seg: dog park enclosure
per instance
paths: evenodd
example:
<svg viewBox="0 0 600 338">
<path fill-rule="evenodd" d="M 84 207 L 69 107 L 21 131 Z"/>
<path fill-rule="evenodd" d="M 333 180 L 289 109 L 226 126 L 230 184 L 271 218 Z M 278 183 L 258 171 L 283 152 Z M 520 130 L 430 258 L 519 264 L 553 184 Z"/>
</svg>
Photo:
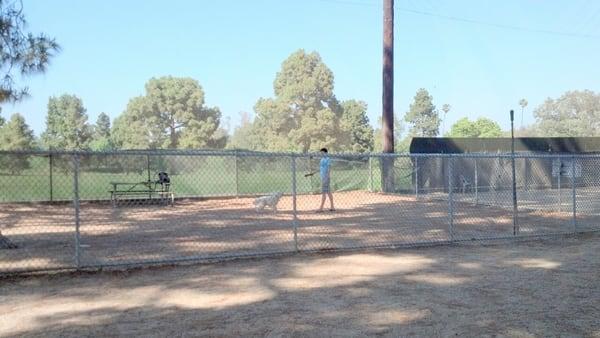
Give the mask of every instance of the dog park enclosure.
<svg viewBox="0 0 600 338">
<path fill-rule="evenodd" d="M 0 274 L 45 270 L 129 266 L 186 261 L 207 261 L 287 253 L 377 247 L 394 247 L 559 234 L 598 230 L 600 207 L 597 197 L 600 187 L 598 183 L 600 156 L 592 154 L 558 154 L 520 153 L 515 154 L 517 193 L 517 216 L 513 211 L 509 154 L 364 154 L 332 156 L 331 186 L 336 204 L 337 212 L 315 213 L 320 201 L 319 175 L 304 177 L 318 167 L 319 155 L 277 154 L 235 151 L 127 151 L 107 153 L 77 152 L 60 152 L 0 153 L 1 162 L 10 164 L 0 177 L 0 233 L 15 248 L 1 247 L 0 252 Z M 123 199 L 115 207 L 110 200 L 111 182 L 153 182 L 159 172 L 168 172 L 175 201 L 173 206 L 143 198 Z M 381 192 L 381 164 L 384 156 L 394 161 L 394 192 Z M 277 214 L 267 210 L 255 212 L 254 198 L 282 191 Z M 534 168 L 543 167 L 545 171 L 560 160 L 564 169 L 560 175 L 526 184 Z M 464 187 L 460 178 L 472 179 L 476 165 L 479 177 L 495 177 L 494 181 L 471 181 L 471 187 Z"/>
</svg>

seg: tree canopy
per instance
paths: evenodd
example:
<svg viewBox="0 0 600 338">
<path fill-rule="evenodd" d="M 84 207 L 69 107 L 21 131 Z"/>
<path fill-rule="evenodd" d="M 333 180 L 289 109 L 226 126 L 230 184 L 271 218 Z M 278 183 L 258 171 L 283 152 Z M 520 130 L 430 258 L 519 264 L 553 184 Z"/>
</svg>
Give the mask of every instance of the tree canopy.
<svg viewBox="0 0 600 338">
<path fill-rule="evenodd" d="M 78 96 L 65 94 L 59 97 L 50 97 L 48 104 L 48 108 L 46 120 L 46 129 L 42 135 L 42 142 L 46 148 L 50 149 L 73 150 L 82 150 L 88 148 L 91 135 L 91 128 L 88 122 L 88 117 L 82 101 Z"/>
<path fill-rule="evenodd" d="M 255 118 L 252 123 L 247 119 L 235 130 L 230 147 L 272 151 L 290 151 L 305 152 L 316 151 L 325 146 L 333 151 L 363 152 L 372 151 L 374 146 L 373 129 L 369 122 L 366 103 L 352 99 L 340 103 L 334 93 L 334 77 L 332 72 L 323 61 L 318 53 L 314 52 L 309 53 L 301 49 L 291 54 L 284 62 L 274 81 L 274 98 L 260 98 L 255 105 Z"/>
<path fill-rule="evenodd" d="M 490 119 L 483 117 L 481 117 L 474 121 L 470 121 L 467 117 L 464 117 L 455 122 L 446 136 L 451 137 L 477 137 L 481 138 L 492 137 L 501 137 L 503 134 L 502 130 L 498 123 Z"/>
<path fill-rule="evenodd" d="M 26 25 L 26 20 L 23 13 L 22 1 L 10 1 L 0 0 L 0 70 L 2 78 L 0 82 L 0 102 L 11 101 L 18 101 L 28 94 L 28 87 L 19 88 L 15 79 L 17 75 L 22 76 L 26 76 L 45 71 L 51 59 L 60 48 L 57 42 L 43 34 L 34 35 L 33 33 L 25 31 Z"/>
<path fill-rule="evenodd" d="M 405 121 L 410 124 L 409 135 L 415 137 L 434 137 L 438 135 L 441 121 L 438 112 L 433 104 L 433 99 L 427 90 L 420 88 L 414 97 L 413 103 L 410 106 L 409 110 L 405 115 Z"/>
<path fill-rule="evenodd" d="M 220 110 L 215 107 L 205 107 L 204 102 L 204 92 L 198 81 L 191 78 L 166 77 L 150 79 L 145 86 L 146 94 L 130 100 L 124 113 L 115 120 L 113 138 L 117 146 L 124 149 L 171 148 L 211 148 L 224 145 L 223 133 L 216 133 L 219 127 L 221 115 Z"/>
<path fill-rule="evenodd" d="M 367 114 L 367 105 L 365 102 L 354 100 L 348 100 L 341 103 L 343 113 L 341 123 L 342 132 L 347 138 L 344 143 L 347 143 L 346 150 L 356 153 L 369 152 L 373 151 L 374 147 L 374 131 L 369 122 Z"/>
<path fill-rule="evenodd" d="M 31 150 L 34 146 L 34 137 L 33 132 L 27 124 L 26 125 L 25 118 L 20 114 L 16 113 L 11 116 L 11 118 L 0 127 L 0 150 Z M 29 158 L 25 155 L 12 155 L 10 156 L 2 156 L 0 159 L 0 167 L 6 170 L 13 174 L 20 172 L 25 169 L 29 168 Z"/>
<path fill-rule="evenodd" d="M 554 137 L 571 137 L 600 136 L 600 94 L 589 90 L 582 91 L 569 91 L 556 99 L 549 98 L 534 110 L 534 115 L 536 119 L 536 123 L 535 128 L 539 136 Z"/>
<path fill-rule="evenodd" d="M 343 116 L 343 110 L 334 94 L 334 80 L 332 71 L 324 64 L 317 52 L 307 53 L 303 50 L 298 50 L 290 55 L 283 63 L 281 69 L 277 74 L 274 83 L 275 98 L 260 98 L 255 105 L 256 116 L 253 127 L 258 146 L 265 150 L 274 151 L 298 151 L 302 152 L 316 151 L 324 146 L 338 151 L 343 148 L 342 139 L 342 127 L 340 122 Z"/>
<path fill-rule="evenodd" d="M 96 151 L 107 151 L 112 149 L 111 130 L 111 126 L 110 117 L 105 113 L 100 113 L 95 124 L 92 129 L 92 137 L 89 145 L 91 150 Z"/>
</svg>

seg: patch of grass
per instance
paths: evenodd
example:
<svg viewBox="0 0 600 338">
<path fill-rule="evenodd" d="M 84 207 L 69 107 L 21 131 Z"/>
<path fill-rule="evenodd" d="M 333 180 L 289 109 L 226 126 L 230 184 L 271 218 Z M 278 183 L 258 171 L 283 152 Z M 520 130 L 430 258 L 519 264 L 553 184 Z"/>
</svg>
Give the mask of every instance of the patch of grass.
<svg viewBox="0 0 600 338">
<path fill-rule="evenodd" d="M 236 159 L 232 157 L 196 157 L 174 156 L 167 158 L 155 157 L 150 160 L 150 180 L 157 180 L 156 171 L 166 171 L 170 173 L 173 190 L 178 197 L 223 196 L 233 196 L 239 194 L 264 194 L 278 191 L 291 194 L 292 188 L 292 176 L 289 158 L 266 159 L 259 157 L 244 157 Z M 48 158 L 42 156 L 30 158 L 30 167 L 17 174 L 4 173 L 0 178 L 0 202 L 67 200 L 72 200 L 74 195 L 74 178 L 71 158 L 55 158 L 51 173 Z M 82 161 L 78 180 L 79 186 L 79 197 L 83 200 L 106 200 L 110 198 L 111 182 L 144 182 L 148 180 L 148 163 L 145 156 L 122 158 L 105 156 Z M 370 169 L 367 163 L 361 165 L 333 165 L 331 175 L 332 190 L 337 191 L 368 190 L 381 191 L 381 172 L 378 164 L 374 161 Z M 298 167 L 296 175 L 296 188 L 298 193 L 316 193 L 320 191 L 320 179 L 318 173 L 309 177 L 303 177 L 306 172 L 315 170 L 316 164 L 309 164 L 305 167 Z M 411 169 L 396 169 L 396 186 L 398 190 L 411 189 L 412 183 Z"/>
</svg>

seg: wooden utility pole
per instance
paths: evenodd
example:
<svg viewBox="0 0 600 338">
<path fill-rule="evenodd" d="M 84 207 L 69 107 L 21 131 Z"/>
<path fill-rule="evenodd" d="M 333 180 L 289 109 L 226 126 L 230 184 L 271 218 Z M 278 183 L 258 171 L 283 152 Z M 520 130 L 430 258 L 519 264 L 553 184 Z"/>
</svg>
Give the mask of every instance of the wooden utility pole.
<svg viewBox="0 0 600 338">
<path fill-rule="evenodd" d="M 383 151 L 386 153 L 394 153 L 393 120 L 394 120 L 393 103 L 393 46 L 394 12 L 393 8 L 394 0 L 384 0 L 383 37 L 383 67 L 382 71 L 383 83 L 383 89 L 382 102 L 383 114 L 382 118 L 383 124 Z"/>
<path fill-rule="evenodd" d="M 394 120 L 393 97 L 393 74 L 394 20 L 394 0 L 383 0 L 383 42 L 382 95 L 382 115 L 383 153 L 394 153 Z M 394 188 L 393 166 L 394 162 L 393 158 L 389 157 L 384 157 L 382 163 L 382 172 L 383 190 L 387 192 L 393 192 Z"/>
</svg>

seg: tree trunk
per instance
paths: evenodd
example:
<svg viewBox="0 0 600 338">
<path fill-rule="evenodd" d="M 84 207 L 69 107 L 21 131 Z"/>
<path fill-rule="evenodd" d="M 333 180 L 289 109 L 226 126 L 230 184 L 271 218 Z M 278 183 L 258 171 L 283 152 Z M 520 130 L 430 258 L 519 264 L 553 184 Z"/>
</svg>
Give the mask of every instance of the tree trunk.
<svg viewBox="0 0 600 338">
<path fill-rule="evenodd" d="M 11 242 L 7 237 L 3 236 L 1 232 L 0 233 L 0 249 L 13 249 L 18 248 L 18 246 Z"/>
</svg>

